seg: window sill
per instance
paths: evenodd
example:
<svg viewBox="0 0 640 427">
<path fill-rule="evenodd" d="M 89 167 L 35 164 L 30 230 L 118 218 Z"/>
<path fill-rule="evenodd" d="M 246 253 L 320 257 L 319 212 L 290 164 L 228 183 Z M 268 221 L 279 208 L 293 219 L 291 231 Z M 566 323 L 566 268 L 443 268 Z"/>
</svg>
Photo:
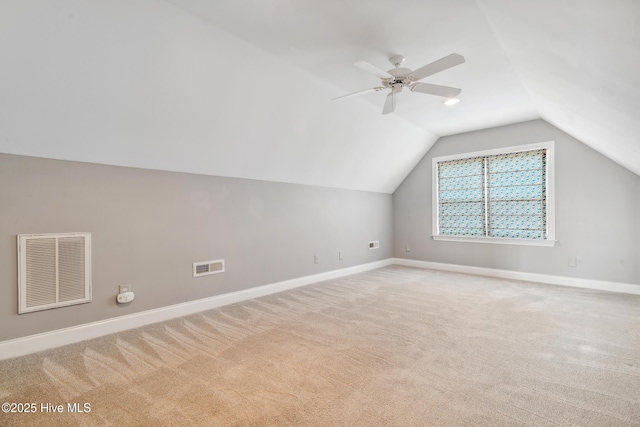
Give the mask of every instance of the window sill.
<svg viewBox="0 0 640 427">
<path fill-rule="evenodd" d="M 556 240 L 547 239 L 545 240 L 523 239 L 500 238 L 490 237 L 466 237 L 448 236 L 432 235 L 432 240 L 455 242 L 495 244 L 529 246 L 552 247 L 556 244 Z"/>
</svg>

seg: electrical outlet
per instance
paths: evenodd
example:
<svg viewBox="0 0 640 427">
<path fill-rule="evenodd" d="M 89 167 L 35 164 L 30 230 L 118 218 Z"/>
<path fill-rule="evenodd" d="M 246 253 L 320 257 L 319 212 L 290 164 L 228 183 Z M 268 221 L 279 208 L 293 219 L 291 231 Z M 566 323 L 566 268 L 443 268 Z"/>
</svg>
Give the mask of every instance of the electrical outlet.
<svg viewBox="0 0 640 427">
<path fill-rule="evenodd" d="M 128 285 L 120 285 L 119 288 L 119 293 L 131 292 L 131 285 L 126 284 Z"/>
<path fill-rule="evenodd" d="M 577 257 L 573 256 L 575 257 L 569 257 L 568 260 L 568 266 L 571 267 L 577 267 Z"/>
<path fill-rule="evenodd" d="M 411 252 L 411 245 L 406 245 L 405 250 L 407 252 Z"/>
<path fill-rule="evenodd" d="M 343 253 L 341 252 L 339 252 L 338 256 L 339 260 L 343 260 Z"/>
<path fill-rule="evenodd" d="M 314 264 L 318 264 L 319 263 L 319 259 L 317 255 L 314 255 Z"/>
</svg>

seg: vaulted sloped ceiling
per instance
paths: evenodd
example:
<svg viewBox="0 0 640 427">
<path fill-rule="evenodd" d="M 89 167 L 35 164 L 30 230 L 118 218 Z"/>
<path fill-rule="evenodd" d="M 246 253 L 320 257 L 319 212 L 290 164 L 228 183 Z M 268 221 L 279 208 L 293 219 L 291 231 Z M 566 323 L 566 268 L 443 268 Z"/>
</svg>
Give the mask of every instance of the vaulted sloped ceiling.
<svg viewBox="0 0 640 427">
<path fill-rule="evenodd" d="M 561 129 L 635 173 L 640 175 L 640 2 L 636 0 L 594 1 L 559 1 L 545 0 L 532 2 L 524 1 L 480 0 L 478 3 L 494 33 L 499 44 L 509 59 L 541 118 Z"/>
<path fill-rule="evenodd" d="M 585 1 L 467 0 L 353 0 L 331 1 L 303 0 L 248 0 L 233 2 L 201 0 L 58 0 L 4 0 L 0 5 L 0 152 L 117 165 L 392 193 L 438 137 L 538 118 L 543 118 L 639 175 L 640 170 L 640 3 L 635 0 Z M 387 59 L 394 54 L 404 54 L 406 68 L 415 69 L 454 51 L 466 57 L 466 63 L 430 77 L 425 82 L 463 88 L 457 107 L 443 106 L 442 98 L 416 93 L 402 93 L 395 114 L 381 116 L 385 92 L 331 101 L 336 96 L 377 86 L 380 80 L 352 66 L 361 59 L 385 69 L 393 68 Z"/>
</svg>

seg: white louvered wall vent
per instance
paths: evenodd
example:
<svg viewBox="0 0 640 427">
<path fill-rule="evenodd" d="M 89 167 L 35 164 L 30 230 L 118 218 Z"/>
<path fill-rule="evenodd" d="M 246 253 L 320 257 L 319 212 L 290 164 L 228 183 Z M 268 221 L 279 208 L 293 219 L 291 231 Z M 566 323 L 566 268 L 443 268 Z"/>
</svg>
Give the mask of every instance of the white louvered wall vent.
<svg viewBox="0 0 640 427">
<path fill-rule="evenodd" d="M 217 260 L 193 263 L 193 277 L 199 277 L 201 276 L 222 273 L 225 271 L 225 259 L 220 259 L 222 260 Z"/>
<path fill-rule="evenodd" d="M 17 235 L 18 251 L 18 314 L 84 303 L 91 302 L 91 233 L 70 233 L 64 234 Z"/>
</svg>

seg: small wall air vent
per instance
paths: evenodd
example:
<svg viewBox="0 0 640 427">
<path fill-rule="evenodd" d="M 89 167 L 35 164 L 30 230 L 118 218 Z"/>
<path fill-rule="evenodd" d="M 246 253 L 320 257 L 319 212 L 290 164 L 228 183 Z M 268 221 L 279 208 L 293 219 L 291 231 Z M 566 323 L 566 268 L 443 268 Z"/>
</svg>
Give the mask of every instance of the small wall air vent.
<svg viewBox="0 0 640 427">
<path fill-rule="evenodd" d="M 18 314 L 77 304 L 91 302 L 91 233 L 68 233 L 64 234 L 17 235 L 18 249 Z"/>
<path fill-rule="evenodd" d="M 380 241 L 370 241 L 369 244 L 369 248 L 370 250 L 374 249 L 378 249 L 380 245 L 379 242 Z"/>
<path fill-rule="evenodd" d="M 225 271 L 225 259 L 220 259 L 222 260 L 217 260 L 193 263 L 193 277 L 199 277 L 201 276 L 222 273 Z"/>
</svg>

